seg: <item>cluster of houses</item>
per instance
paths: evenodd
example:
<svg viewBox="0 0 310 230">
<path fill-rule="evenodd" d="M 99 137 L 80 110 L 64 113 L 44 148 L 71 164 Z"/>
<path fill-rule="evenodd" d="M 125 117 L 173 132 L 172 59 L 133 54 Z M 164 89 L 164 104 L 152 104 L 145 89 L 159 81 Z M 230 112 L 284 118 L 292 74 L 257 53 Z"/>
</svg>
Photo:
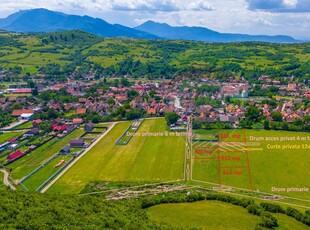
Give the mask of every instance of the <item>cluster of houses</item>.
<svg viewBox="0 0 310 230">
<path fill-rule="evenodd" d="M 28 146 L 27 151 L 21 151 L 20 148 L 19 138 L 30 138 L 36 136 L 40 134 L 40 130 L 38 126 L 42 121 L 41 119 L 37 119 L 32 121 L 34 127 L 29 130 L 21 136 L 13 138 L 6 142 L 0 145 L 0 151 L 7 149 L 14 151 L 7 156 L 7 162 L 11 162 L 16 160 L 21 157 L 31 152 L 39 146 L 33 145 Z M 63 123 L 60 119 L 56 119 L 52 125 L 52 130 L 51 135 L 57 136 L 60 140 L 64 135 L 74 130 L 77 126 L 76 125 Z M 84 139 L 80 138 L 76 140 L 70 140 L 70 145 L 62 149 L 61 152 L 66 154 L 69 153 L 71 148 L 82 148 L 87 147 L 88 144 L 84 142 Z M 91 132 L 94 128 L 94 124 L 90 122 L 84 125 L 85 132 Z"/>
<path fill-rule="evenodd" d="M 101 116 L 107 116 L 125 104 L 129 103 L 131 108 L 137 110 L 143 110 L 147 115 L 154 116 L 163 115 L 169 112 L 177 112 L 182 118 L 190 114 L 194 115 L 194 119 L 203 122 L 228 122 L 237 127 L 244 116 L 246 107 L 239 106 L 228 104 L 224 101 L 225 97 L 248 99 L 248 93 L 252 86 L 243 79 L 230 78 L 228 82 L 220 82 L 214 79 L 204 78 L 198 80 L 194 82 L 185 77 L 180 77 L 175 80 L 165 80 L 158 82 L 146 82 L 136 81 L 132 86 L 124 86 L 120 84 L 109 88 L 107 90 L 97 87 L 96 93 L 91 96 L 85 97 L 86 91 L 91 87 L 100 85 L 97 81 L 82 82 L 72 81 L 65 83 L 58 83 L 50 86 L 46 86 L 42 83 L 37 83 L 39 92 L 47 90 L 59 91 L 64 88 L 68 94 L 77 97 L 77 102 L 65 103 L 53 99 L 46 102 L 38 101 L 37 103 L 31 102 L 25 97 L 16 97 L 0 98 L 0 107 L 4 110 L 9 110 L 12 105 L 17 104 L 23 105 L 23 109 L 17 109 L 12 111 L 12 116 L 24 119 L 30 119 L 35 112 L 40 110 L 44 105 L 53 110 L 67 113 L 72 112 L 72 114 L 82 117 L 88 113 L 94 112 Z M 277 100 L 282 105 L 277 108 L 272 108 L 267 105 L 261 105 L 261 109 L 266 117 L 272 121 L 271 112 L 275 110 L 281 112 L 285 121 L 290 122 L 309 114 L 309 109 L 305 108 L 294 111 L 294 105 L 302 102 L 302 98 L 310 98 L 310 91 L 303 89 L 302 85 L 297 83 L 291 83 L 285 85 L 271 79 L 267 76 L 262 76 L 257 80 L 265 82 L 261 88 L 267 88 L 273 85 L 281 89 L 280 94 L 295 96 L 293 101 Z M 210 96 L 210 92 L 204 92 L 198 89 L 205 84 L 216 86 L 220 88 L 217 92 L 212 92 L 211 99 L 222 99 L 222 104 L 215 108 L 207 104 L 199 106 L 195 106 L 195 101 L 198 97 L 205 96 Z M 137 96 L 129 100 L 127 93 L 130 89 L 137 92 Z M 76 125 L 84 122 L 82 118 L 74 118 L 71 122 Z M 111 98 L 114 103 L 108 103 Z"/>
</svg>

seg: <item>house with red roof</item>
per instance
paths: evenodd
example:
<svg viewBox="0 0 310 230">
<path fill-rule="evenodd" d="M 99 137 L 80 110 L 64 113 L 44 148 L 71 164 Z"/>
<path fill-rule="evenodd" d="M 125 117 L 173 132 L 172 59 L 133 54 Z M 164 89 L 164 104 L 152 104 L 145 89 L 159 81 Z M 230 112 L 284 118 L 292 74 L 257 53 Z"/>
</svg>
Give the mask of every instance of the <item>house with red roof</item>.
<svg viewBox="0 0 310 230">
<path fill-rule="evenodd" d="M 18 117 L 22 115 L 23 114 L 33 114 L 34 112 L 34 110 L 29 110 L 23 109 L 25 110 L 13 110 L 12 114 L 10 114 L 14 117 Z"/>
<path fill-rule="evenodd" d="M 40 119 L 36 119 L 35 121 L 34 119 L 32 123 L 33 127 L 39 127 L 39 126 L 43 121 Z"/>
<path fill-rule="evenodd" d="M 52 130 L 55 132 L 68 130 L 67 129 L 67 128 L 66 124 L 60 125 L 57 124 L 53 124 L 52 126 Z"/>
<path fill-rule="evenodd" d="M 10 162 L 15 160 L 24 155 L 24 153 L 19 150 L 15 152 L 10 154 L 7 159 L 7 161 L 9 161 Z"/>
<path fill-rule="evenodd" d="M 87 109 L 85 108 L 77 108 L 76 113 L 77 114 L 86 114 Z"/>
</svg>

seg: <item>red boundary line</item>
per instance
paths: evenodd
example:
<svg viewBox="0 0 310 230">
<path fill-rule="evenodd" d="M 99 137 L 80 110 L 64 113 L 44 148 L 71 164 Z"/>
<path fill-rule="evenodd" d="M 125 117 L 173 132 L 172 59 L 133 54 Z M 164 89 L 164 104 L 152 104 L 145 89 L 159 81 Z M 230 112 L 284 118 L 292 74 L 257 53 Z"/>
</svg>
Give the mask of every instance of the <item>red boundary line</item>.
<svg viewBox="0 0 310 230">
<path fill-rule="evenodd" d="M 223 151 L 219 149 L 218 151 L 222 152 L 235 153 L 242 153 L 243 151 L 243 153 L 247 152 L 247 150 L 243 150 L 229 151 Z"/>
<path fill-rule="evenodd" d="M 220 168 L 248 168 L 248 166 L 223 166 Z"/>
<path fill-rule="evenodd" d="M 193 158 L 193 160 L 220 160 L 217 158 Z"/>
<path fill-rule="evenodd" d="M 248 166 L 248 171 L 250 182 L 250 189 L 253 190 L 252 179 L 250 165 L 249 159 L 248 150 L 246 150 L 246 154 Z M 244 140 L 245 146 L 247 143 L 246 138 L 246 134 L 244 129 L 243 128 Z"/>
<path fill-rule="evenodd" d="M 220 158 L 221 160 L 220 149 L 219 151 L 220 145 L 220 140 L 219 131 L 217 128 L 218 142 L 218 160 L 219 158 L 218 163 L 218 173 L 219 183 L 220 187 L 222 185 L 221 180 L 221 162 Z"/>
</svg>

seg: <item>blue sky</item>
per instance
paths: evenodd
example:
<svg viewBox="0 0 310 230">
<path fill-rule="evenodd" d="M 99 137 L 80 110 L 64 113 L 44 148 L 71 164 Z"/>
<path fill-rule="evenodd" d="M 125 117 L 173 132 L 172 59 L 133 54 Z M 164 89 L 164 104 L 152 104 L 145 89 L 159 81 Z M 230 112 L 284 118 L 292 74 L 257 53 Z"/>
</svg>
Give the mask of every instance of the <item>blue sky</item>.
<svg viewBox="0 0 310 230">
<path fill-rule="evenodd" d="M 310 0 L 47 0 L 0 0 L 0 17 L 4 17 L 19 10 L 37 8 L 46 8 L 51 10 L 55 10 L 70 14 L 86 15 L 101 18 L 111 23 L 117 23 L 132 27 L 140 24 L 148 20 L 153 20 L 159 22 L 164 22 L 176 26 L 200 26 L 209 28 L 220 32 L 276 35 L 281 34 L 286 35 L 290 35 L 296 38 L 310 40 Z"/>
</svg>

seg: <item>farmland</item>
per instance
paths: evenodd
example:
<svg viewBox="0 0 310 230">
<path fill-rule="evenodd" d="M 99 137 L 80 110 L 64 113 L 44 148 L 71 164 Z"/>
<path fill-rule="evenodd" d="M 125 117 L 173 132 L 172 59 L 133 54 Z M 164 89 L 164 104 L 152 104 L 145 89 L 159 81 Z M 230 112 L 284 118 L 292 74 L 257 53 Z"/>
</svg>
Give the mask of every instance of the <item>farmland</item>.
<svg viewBox="0 0 310 230">
<path fill-rule="evenodd" d="M 248 189 L 258 190 L 269 193 L 274 192 L 278 194 L 300 198 L 309 199 L 309 191 L 280 191 L 280 189 L 295 188 L 309 188 L 310 180 L 310 173 L 308 169 L 310 164 L 309 149 L 302 149 L 305 145 L 305 141 L 309 135 L 305 133 L 278 131 L 240 130 L 228 131 L 222 130 L 218 133 L 220 144 L 213 145 L 211 141 L 202 148 L 202 141 L 199 148 L 197 144 L 193 144 L 193 154 L 194 160 L 193 175 L 193 179 Z M 200 130 L 197 135 L 198 137 L 214 137 L 214 131 L 205 131 L 204 136 Z M 209 153 L 203 158 L 200 153 L 203 149 Z"/>
<path fill-rule="evenodd" d="M 48 159 L 56 154 L 69 143 L 70 140 L 73 139 L 78 138 L 84 134 L 84 128 L 80 128 L 75 130 L 74 131 L 58 141 L 55 137 L 43 145 L 36 149 L 31 153 L 17 160 L 8 166 L 13 169 L 11 174 L 12 178 L 16 179 L 20 179 L 27 175 L 31 172 L 38 167 Z M 35 176 L 41 177 L 40 176 L 40 174 L 34 175 Z"/>
<path fill-rule="evenodd" d="M 32 122 L 30 121 L 26 122 L 24 122 L 24 123 L 18 126 L 14 127 L 14 129 L 29 129 L 33 127 Z"/>
<path fill-rule="evenodd" d="M 0 144 L 4 143 L 4 142 L 8 141 L 12 138 L 16 137 L 24 133 L 22 132 L 8 132 L 6 133 L 0 134 Z"/>
<path fill-rule="evenodd" d="M 181 227 L 195 227 L 205 229 L 255 229 L 256 223 L 259 223 L 259 216 L 254 216 L 249 214 L 246 209 L 229 204 L 216 201 L 200 201 L 202 202 L 174 204 L 162 204 L 149 208 L 148 213 L 151 219 L 162 222 Z M 289 217 L 282 214 L 277 214 L 275 215 L 278 220 L 279 226 L 276 230 L 285 230 L 294 229 L 299 230 L 308 229 L 306 226 Z"/>
<path fill-rule="evenodd" d="M 41 185 L 62 167 L 56 167 L 57 164 L 62 160 L 64 160 L 64 163 L 71 159 L 74 156 L 70 155 L 61 155 L 55 158 L 46 165 L 35 174 L 29 178 L 23 183 L 29 191 L 34 191 L 39 188 L 40 184 Z"/>
<path fill-rule="evenodd" d="M 123 122 L 117 124 L 112 130 L 65 174 L 57 182 L 49 191 L 52 192 L 73 193 L 77 193 L 83 189 L 89 182 L 94 181 L 165 181 L 183 179 L 183 163 L 185 147 L 185 137 L 145 136 L 134 136 L 127 145 L 121 146 L 114 143 L 129 126 L 130 122 Z M 153 133 L 164 132 L 167 130 L 165 120 L 163 119 L 154 119 L 152 120 L 146 120 L 142 125 L 137 133 Z"/>
</svg>

